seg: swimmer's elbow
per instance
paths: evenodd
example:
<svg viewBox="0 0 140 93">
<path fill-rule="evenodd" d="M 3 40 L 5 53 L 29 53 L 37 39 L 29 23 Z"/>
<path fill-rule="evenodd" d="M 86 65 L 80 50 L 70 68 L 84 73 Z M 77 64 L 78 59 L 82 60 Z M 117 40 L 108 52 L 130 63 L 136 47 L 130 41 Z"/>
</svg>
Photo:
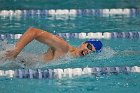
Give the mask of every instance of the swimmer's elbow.
<svg viewBox="0 0 140 93">
<path fill-rule="evenodd" d="M 30 33 L 35 36 L 33 37 L 36 38 L 41 35 L 44 31 L 43 30 L 31 27 L 28 29 L 29 33 Z"/>
</svg>

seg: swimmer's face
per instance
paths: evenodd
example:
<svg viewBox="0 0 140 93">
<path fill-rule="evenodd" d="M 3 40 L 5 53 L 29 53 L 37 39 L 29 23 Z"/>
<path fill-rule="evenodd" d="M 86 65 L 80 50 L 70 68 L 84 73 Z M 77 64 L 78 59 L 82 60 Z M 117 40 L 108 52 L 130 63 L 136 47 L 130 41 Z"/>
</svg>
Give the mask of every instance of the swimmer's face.
<svg viewBox="0 0 140 93">
<path fill-rule="evenodd" d="M 92 44 L 88 43 L 82 43 L 80 47 L 80 51 L 79 52 L 80 56 L 83 56 L 89 54 L 91 52 L 95 51 L 95 48 Z"/>
</svg>

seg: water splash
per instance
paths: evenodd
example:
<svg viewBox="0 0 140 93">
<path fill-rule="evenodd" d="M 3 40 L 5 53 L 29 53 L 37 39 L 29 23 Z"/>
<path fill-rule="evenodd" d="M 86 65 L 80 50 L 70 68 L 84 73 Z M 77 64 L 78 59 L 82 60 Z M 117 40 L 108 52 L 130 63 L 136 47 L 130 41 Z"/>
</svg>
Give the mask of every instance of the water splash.
<svg viewBox="0 0 140 93">
<path fill-rule="evenodd" d="M 56 66 L 64 64 L 68 64 L 72 62 L 75 62 L 76 58 L 75 58 L 69 54 L 67 54 L 57 59 L 53 60 L 47 64 L 45 65 L 48 66 Z"/>
<path fill-rule="evenodd" d="M 63 64 L 67 64 L 71 62 L 73 58 L 68 54 L 64 55 L 66 56 L 60 57 L 60 58 L 47 63 L 43 61 L 39 55 L 34 54 L 26 52 L 25 51 L 20 53 L 15 60 L 9 60 L 5 58 L 6 49 L 7 50 L 9 50 L 13 48 L 14 46 L 14 44 L 8 44 L 7 41 L 1 41 L 0 44 L 1 48 L 0 46 L 0 67 L 13 68 L 41 68 L 49 66 L 55 66 Z"/>
<path fill-rule="evenodd" d="M 6 66 L 12 67 L 10 66 L 15 67 L 30 68 L 40 68 L 51 67 L 49 66 L 53 67 L 63 65 L 67 66 L 67 65 L 71 64 L 71 65 L 76 64 L 81 64 L 79 65 L 86 63 L 84 62 L 83 61 L 88 61 L 89 64 L 91 63 L 89 63 L 91 60 L 91 62 L 93 61 L 107 59 L 114 57 L 117 53 L 116 51 L 109 47 L 104 47 L 102 51 L 103 52 L 97 53 L 92 53 L 83 57 L 78 58 L 74 58 L 68 54 L 64 55 L 66 56 L 60 57 L 60 58 L 47 63 L 42 60 L 39 56 L 31 53 L 25 52 L 25 51 L 20 53 L 15 60 L 5 60 L 3 56 L 5 52 L 5 50 L 10 49 L 15 45 L 13 44 L 9 44 L 5 42 L 0 42 L 2 46 L 1 46 L 2 48 L 0 52 L 0 68 L 1 66 L 8 67 Z M 90 60 L 87 60 L 87 58 L 90 59 Z M 83 62 L 84 63 L 80 63 L 82 62 Z M 68 64 L 66 65 L 64 64 Z M 2 44 L 3 43 L 5 44 Z"/>
<path fill-rule="evenodd" d="M 117 52 L 111 48 L 110 47 L 106 47 L 101 50 L 103 51 L 94 55 L 94 60 L 98 60 L 107 59 L 114 57 Z"/>
<path fill-rule="evenodd" d="M 11 49 L 14 48 L 14 44 L 8 44 L 7 41 L 0 41 L 0 67 L 13 68 L 23 67 L 21 68 L 30 67 L 34 67 L 38 65 L 36 64 L 40 62 L 38 62 L 39 58 L 37 56 L 32 54 L 26 53 L 21 52 L 17 57 L 16 59 L 12 60 L 10 60 L 6 59 L 5 55 L 6 51 Z"/>
</svg>

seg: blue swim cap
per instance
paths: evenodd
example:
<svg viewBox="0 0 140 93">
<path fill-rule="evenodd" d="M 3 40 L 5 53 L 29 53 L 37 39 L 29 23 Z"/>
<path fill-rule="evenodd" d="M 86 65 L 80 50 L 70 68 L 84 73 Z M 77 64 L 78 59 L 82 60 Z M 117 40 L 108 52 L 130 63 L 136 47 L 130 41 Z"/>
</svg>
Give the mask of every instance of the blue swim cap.
<svg viewBox="0 0 140 93">
<path fill-rule="evenodd" d="M 85 43 L 89 43 L 93 45 L 95 47 L 96 51 L 96 52 L 100 52 L 103 45 L 101 41 L 96 39 L 90 39 L 86 41 L 85 42 Z"/>
</svg>

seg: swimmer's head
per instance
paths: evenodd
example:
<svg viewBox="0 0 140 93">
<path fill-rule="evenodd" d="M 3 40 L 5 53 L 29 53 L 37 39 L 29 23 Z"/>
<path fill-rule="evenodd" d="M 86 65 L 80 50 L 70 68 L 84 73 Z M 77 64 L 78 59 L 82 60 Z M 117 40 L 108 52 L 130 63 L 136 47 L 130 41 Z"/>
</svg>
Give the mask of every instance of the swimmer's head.
<svg viewBox="0 0 140 93">
<path fill-rule="evenodd" d="M 91 52 L 96 52 L 96 53 L 101 51 L 103 45 L 101 41 L 96 39 L 90 39 L 88 40 L 83 43 L 82 44 L 80 47 L 81 48 L 80 55 L 82 55 L 82 56 L 87 54 Z"/>
<path fill-rule="evenodd" d="M 94 47 L 96 52 L 100 52 L 102 47 L 103 46 L 101 41 L 96 39 L 90 39 L 86 41 L 85 42 L 85 43 L 92 44 Z"/>
</svg>

